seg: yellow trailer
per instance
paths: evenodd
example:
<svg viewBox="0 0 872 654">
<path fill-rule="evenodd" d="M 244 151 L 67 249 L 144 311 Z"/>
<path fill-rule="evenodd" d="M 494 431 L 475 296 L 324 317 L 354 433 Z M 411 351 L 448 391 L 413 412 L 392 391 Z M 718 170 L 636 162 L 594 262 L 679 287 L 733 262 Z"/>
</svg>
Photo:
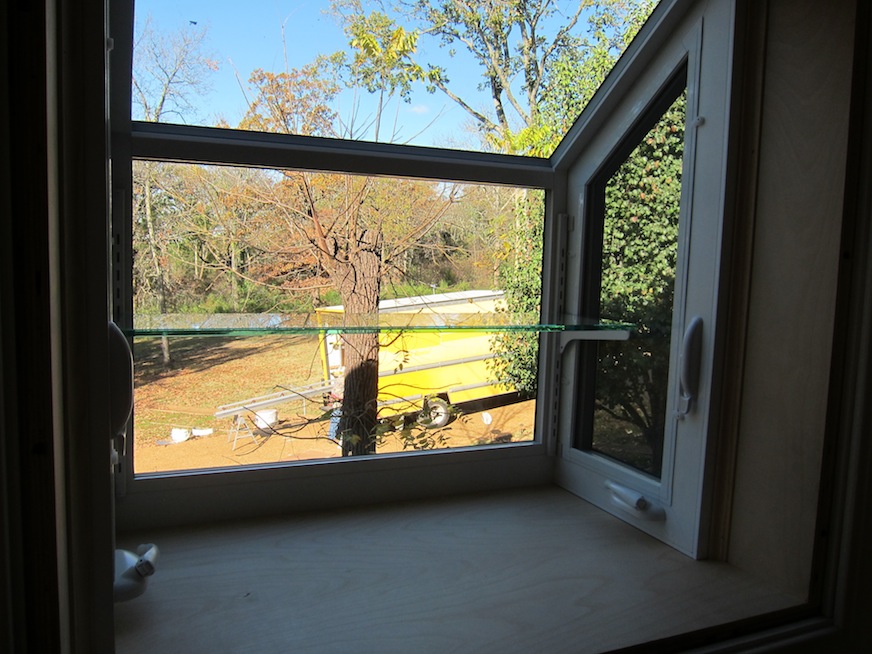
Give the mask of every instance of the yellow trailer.
<svg viewBox="0 0 872 654">
<path fill-rule="evenodd" d="M 386 418 L 397 415 L 422 416 L 422 422 L 430 427 L 445 426 L 452 418 L 451 407 L 504 394 L 508 397 L 515 391 L 513 387 L 495 380 L 487 362 L 494 357 L 491 345 L 493 332 L 485 331 L 488 319 L 503 306 L 503 293 L 498 291 L 472 290 L 380 301 L 378 320 L 380 344 L 379 363 L 379 417 Z M 341 329 L 329 329 L 342 323 L 345 318 L 342 305 L 317 309 L 320 319 L 326 327 L 321 336 L 321 350 L 325 383 L 336 385 L 338 395 L 345 372 Z"/>
</svg>

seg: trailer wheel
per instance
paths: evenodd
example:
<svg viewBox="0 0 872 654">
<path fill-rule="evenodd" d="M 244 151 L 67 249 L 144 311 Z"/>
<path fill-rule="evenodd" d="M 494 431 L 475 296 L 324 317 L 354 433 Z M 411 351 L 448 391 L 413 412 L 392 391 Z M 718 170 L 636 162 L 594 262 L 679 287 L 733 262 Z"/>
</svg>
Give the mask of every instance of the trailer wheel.
<svg viewBox="0 0 872 654">
<path fill-rule="evenodd" d="M 425 404 L 425 410 L 418 415 L 418 423 L 425 428 L 432 429 L 444 427 L 450 422 L 452 415 L 448 403 L 444 400 L 440 398 L 430 398 Z"/>
</svg>

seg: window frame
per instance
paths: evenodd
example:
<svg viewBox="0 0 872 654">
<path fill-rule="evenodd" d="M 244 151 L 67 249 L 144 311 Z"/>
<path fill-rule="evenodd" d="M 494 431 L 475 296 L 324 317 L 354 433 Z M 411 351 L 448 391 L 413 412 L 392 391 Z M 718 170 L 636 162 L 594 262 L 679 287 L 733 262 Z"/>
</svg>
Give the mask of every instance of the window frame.
<svg viewBox="0 0 872 654">
<path fill-rule="evenodd" d="M 644 75 L 647 62 L 639 54 L 664 42 L 696 4 L 694 0 L 663 0 L 560 144 L 548 159 L 414 146 L 135 121 L 130 117 L 133 28 L 132 4 L 124 3 L 112 16 L 114 32 L 130 40 L 116 45 L 122 56 L 113 58 L 111 96 L 113 184 L 112 195 L 112 316 L 123 329 L 132 329 L 132 279 L 121 270 L 131 270 L 132 214 L 132 163 L 133 159 L 307 170 L 520 186 L 544 189 L 545 197 L 541 322 L 563 321 L 564 265 L 561 248 L 565 225 L 566 162 L 572 160 L 615 103 L 615 89 L 626 88 Z M 135 450 L 127 443 L 116 479 L 117 517 L 121 529 L 182 524 L 192 521 L 228 519 L 308 508 L 322 508 L 438 494 L 468 492 L 553 482 L 554 456 L 558 451 L 555 405 L 558 399 L 560 345 L 553 334 L 540 336 L 539 389 L 533 441 L 481 448 L 377 455 L 350 459 L 134 475 Z M 169 509 L 159 517 L 148 509 L 155 501 Z M 203 502 L 204 493 L 218 501 Z M 415 482 L 401 482 L 412 474 Z"/>
<path fill-rule="evenodd" d="M 744 645 L 777 648 L 788 643 L 829 636 L 828 642 L 840 638 L 844 646 L 846 636 L 861 636 L 868 596 L 862 593 L 867 575 L 857 574 L 869 570 L 864 548 L 872 534 L 862 500 L 869 495 L 867 486 L 857 481 L 870 467 L 872 449 L 863 427 L 869 425 L 869 406 L 862 401 L 870 382 L 868 354 L 860 360 L 853 356 L 856 349 L 865 352 L 867 330 L 857 326 L 868 323 L 869 293 L 868 283 L 863 287 L 864 272 L 869 273 L 869 242 L 867 238 L 857 245 L 858 262 L 854 274 L 846 273 L 839 285 L 841 314 L 849 314 L 835 334 L 841 345 L 832 360 L 838 364 L 838 352 L 849 359 L 849 365 L 833 371 L 830 400 L 832 420 L 828 420 L 829 441 L 836 445 L 835 463 L 825 461 L 823 466 L 824 478 L 833 484 L 822 496 L 819 505 L 822 516 L 833 516 L 832 538 L 820 546 L 820 568 L 826 569 L 820 583 L 826 586 L 825 595 L 828 599 L 821 610 L 812 609 L 807 620 L 781 619 L 781 628 L 763 633 L 757 630 L 769 626 L 772 622 L 762 622 L 740 633 L 756 632 L 743 640 Z M 869 236 L 863 216 L 869 214 L 869 200 L 857 175 L 851 174 L 848 193 L 860 196 L 860 208 L 848 207 L 847 227 L 855 226 L 857 231 Z M 858 138 L 849 149 L 849 158 L 868 163 L 869 139 L 865 138 L 861 144 Z M 864 101 L 860 94 L 851 128 L 868 135 L 868 127 L 859 115 Z M 862 14 L 857 33 L 867 33 L 871 25 L 868 9 L 859 4 Z M 77 516 L 92 516 L 93 506 L 84 506 L 80 500 L 72 503 Z M 84 237 L 67 235 L 67 239 L 82 246 L 78 251 L 92 251 Z M 713 651 L 731 650 L 742 643 L 714 645 Z M 113 122 L 113 140 L 123 148 L 124 137 L 118 138 L 117 123 Z M 861 69 L 859 80 L 861 89 L 869 86 L 868 73 L 865 80 Z M 688 646 L 699 645 L 699 638 L 689 634 Z M 113 188 L 111 194 L 114 204 L 118 205 L 118 189 Z M 112 3 L 113 23 L 117 8 L 127 3 Z M 99 461 L 103 460 L 104 448 L 97 447 Z M 709 634 L 704 640 L 717 640 L 717 634 Z M 863 56 L 864 48 L 858 45 L 856 52 Z M 113 54 L 113 67 L 118 60 L 115 50 Z M 120 167 L 116 158 L 116 174 Z"/>
<path fill-rule="evenodd" d="M 294 510 L 317 509 L 437 495 L 550 483 L 553 448 L 540 435 L 550 433 L 547 413 L 537 410 L 534 441 L 476 448 L 385 454 L 329 460 L 134 475 L 135 452 L 128 441 L 115 477 L 117 525 L 122 530 L 247 517 Z M 244 131 L 231 129 L 133 121 L 130 116 L 130 72 L 132 65 L 133 14 L 129 3 L 119 3 L 119 11 L 112 11 L 113 32 L 131 39 L 123 45 L 117 37 L 112 65 L 111 107 L 113 184 L 112 189 L 111 288 L 113 320 L 124 329 L 133 328 L 131 268 L 132 216 L 132 163 L 134 159 L 331 172 L 490 184 L 544 189 L 547 225 L 555 175 L 549 159 L 402 145 Z M 152 509 L 156 504 L 166 508 L 158 516 Z"/>
<path fill-rule="evenodd" d="M 252 516 L 287 511 L 353 505 L 442 494 L 541 484 L 550 481 L 550 465 L 543 439 L 535 437 L 532 441 L 475 448 L 384 454 L 336 459 L 159 473 L 135 474 L 135 451 L 128 441 L 116 479 L 118 525 L 123 529 Z M 545 189 L 547 210 L 552 174 L 547 160 L 482 153 L 461 153 L 424 148 L 411 147 L 210 128 L 131 122 L 129 162 L 140 159 L 193 163 L 299 168 L 304 161 L 308 170 L 377 175 L 395 175 L 402 171 L 402 177 L 536 187 Z M 124 329 L 132 329 L 132 282 L 119 268 L 130 264 L 130 253 L 124 244 L 132 242 L 132 210 L 124 200 L 115 203 L 113 227 L 114 264 L 113 319 Z M 535 434 L 546 433 L 541 424 L 548 416 L 537 410 Z M 131 189 L 114 187 L 114 198 L 130 198 Z M 154 502 L 169 508 L 159 517 L 148 509 Z M 211 500 L 204 501 L 200 493 L 206 493 Z M 238 504 L 240 494 L 248 499 Z M 324 165 L 314 168 L 313 160 Z"/>
<path fill-rule="evenodd" d="M 626 68 L 617 68 L 613 85 L 591 112 L 586 111 L 555 153 L 555 168 L 568 179 L 560 211 L 576 214 L 573 233 L 583 242 L 591 215 L 592 190 L 609 165 L 658 105 L 680 77 L 685 79 L 688 96 L 681 212 L 685 226 L 679 234 L 683 262 L 676 274 L 683 290 L 681 298 L 676 291 L 671 352 L 675 366 L 682 336 L 693 315 L 703 319 L 698 396 L 695 411 L 680 421 L 667 420 L 675 438 L 665 442 L 661 480 L 631 469 L 608 457 L 577 448 L 578 415 L 572 410 L 572 398 L 559 408 L 560 452 L 556 473 L 557 483 L 694 558 L 708 558 L 710 541 L 723 537 L 729 527 L 711 522 L 712 488 L 710 481 L 718 471 L 714 454 L 717 441 L 719 412 L 717 384 L 725 369 L 717 354 L 724 340 L 727 312 L 723 311 L 724 280 L 730 273 L 728 233 L 735 218 L 728 200 L 732 171 L 727 154 L 736 116 L 730 110 L 737 82 L 733 75 L 736 9 L 735 2 L 686 3 L 684 12 L 652 15 L 656 31 L 641 33 L 637 49 L 628 50 L 629 61 Z M 567 314 L 582 314 L 591 255 L 588 245 L 580 242 L 568 254 L 571 264 L 565 286 Z M 609 489 L 611 482 L 641 494 L 658 511 L 647 513 L 626 508 Z M 585 368 L 567 361 L 560 391 L 574 397 L 578 376 Z M 670 382 L 670 396 L 677 391 L 677 374 Z M 677 403 L 666 404 L 669 416 L 678 408 Z"/>
</svg>

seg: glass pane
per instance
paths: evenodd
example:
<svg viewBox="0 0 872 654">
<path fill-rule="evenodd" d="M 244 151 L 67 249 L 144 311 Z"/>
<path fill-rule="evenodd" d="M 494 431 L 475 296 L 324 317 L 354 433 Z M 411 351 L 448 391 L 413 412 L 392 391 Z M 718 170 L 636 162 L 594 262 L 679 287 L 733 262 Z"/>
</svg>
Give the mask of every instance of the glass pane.
<svg viewBox="0 0 872 654">
<path fill-rule="evenodd" d="M 281 6 L 274 2 L 229 3 L 200 0 L 136 0 L 131 114 L 135 120 L 237 128 L 250 130 L 541 156 L 548 156 L 582 110 L 657 3 L 653 0 L 596 3 L 544 0 L 529 2 L 393 2 L 367 0 L 330 0 Z"/>
<path fill-rule="evenodd" d="M 542 190 L 330 174 L 137 161 L 134 166 L 133 290 L 135 376 L 134 463 L 136 473 L 308 460 L 404 451 L 490 445 L 533 439 L 538 333 L 539 310 L 543 197 Z"/>
<path fill-rule="evenodd" d="M 624 342 L 604 342 L 599 345 L 593 427 L 592 449 L 655 476 L 660 477 L 667 415 L 667 394 L 678 241 L 686 94 L 682 93 L 605 184 L 600 313 L 603 319 L 631 323 L 636 326 L 633 338 Z"/>
</svg>

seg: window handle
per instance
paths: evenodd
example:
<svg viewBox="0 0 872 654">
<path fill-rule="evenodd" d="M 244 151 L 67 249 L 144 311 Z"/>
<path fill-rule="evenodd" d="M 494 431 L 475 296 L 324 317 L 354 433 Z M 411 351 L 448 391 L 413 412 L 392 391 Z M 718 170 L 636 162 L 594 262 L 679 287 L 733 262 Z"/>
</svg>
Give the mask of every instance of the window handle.
<svg viewBox="0 0 872 654">
<path fill-rule="evenodd" d="M 703 321 L 701 317 L 695 316 L 688 325 L 685 331 L 679 359 L 679 378 L 680 388 L 677 415 L 679 419 L 689 414 L 692 409 L 697 395 L 699 382 L 702 345 L 702 335 Z"/>
<path fill-rule="evenodd" d="M 666 519 L 666 512 L 662 507 L 658 506 L 646 498 L 639 492 L 629 488 L 611 480 L 607 480 L 604 485 L 610 493 L 612 504 L 618 508 L 639 518 L 655 521 L 662 521 Z"/>
<path fill-rule="evenodd" d="M 110 406 L 111 437 L 125 433 L 128 421 L 132 412 L 133 404 L 133 367 L 132 354 L 129 343 L 121 330 L 115 323 L 110 321 L 109 326 Z"/>
</svg>

